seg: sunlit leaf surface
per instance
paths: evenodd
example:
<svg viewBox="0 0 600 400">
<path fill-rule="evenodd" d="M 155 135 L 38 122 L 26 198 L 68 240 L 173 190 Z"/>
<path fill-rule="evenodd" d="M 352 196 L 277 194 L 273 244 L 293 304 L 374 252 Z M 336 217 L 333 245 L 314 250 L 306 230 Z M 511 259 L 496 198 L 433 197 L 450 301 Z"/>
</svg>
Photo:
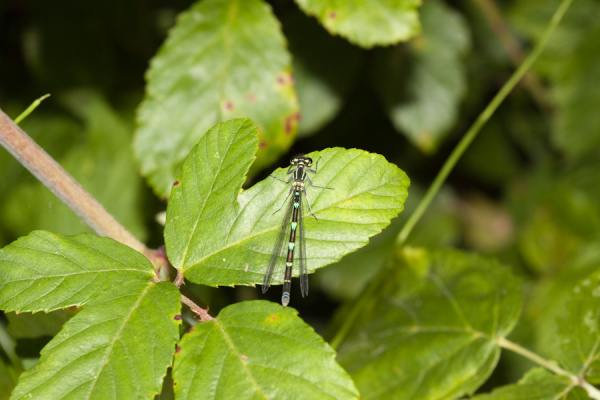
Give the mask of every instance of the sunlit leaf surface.
<svg viewBox="0 0 600 400">
<path fill-rule="evenodd" d="M 314 16 L 333 34 L 338 34 L 353 43 L 363 47 L 370 47 L 378 45 L 389 45 L 408 39 L 418 33 L 420 28 L 417 10 L 421 3 L 421 0 L 369 0 L 358 2 L 352 2 L 333 0 L 296 0 L 301 9 L 310 15 Z"/>
<path fill-rule="evenodd" d="M 36 367 L 22 374 L 11 398 L 16 399 L 120 399 L 151 398 L 160 391 L 163 379 L 171 362 L 179 335 L 180 315 L 180 295 L 173 283 L 130 282 L 114 286 L 85 307 L 81 312 L 67 322 L 62 331 L 47 344 L 41 352 L 41 357 Z"/>
<path fill-rule="evenodd" d="M 249 120 L 233 120 L 217 126 L 208 133 L 185 161 L 169 202 L 165 235 L 168 256 L 173 265 L 184 272 L 186 277 L 194 282 L 209 285 L 251 285 L 261 282 L 282 223 L 281 214 L 273 214 L 280 208 L 290 189 L 290 185 L 269 177 L 240 194 L 244 172 L 249 168 L 256 144 L 255 129 Z M 402 210 L 409 183 L 408 176 L 396 166 L 387 162 L 382 156 L 355 149 L 334 148 L 308 154 L 318 166 L 318 172 L 311 177 L 313 184 L 333 188 L 329 190 L 312 186 L 306 181 L 307 196 L 317 220 L 311 216 L 307 207 L 303 208 L 305 223 L 308 273 L 338 260 L 344 255 L 365 245 L 370 237 L 378 233 Z M 282 179 L 291 177 L 282 168 L 273 173 Z M 279 284 L 284 276 L 277 273 L 273 280 Z"/>
<path fill-rule="evenodd" d="M 358 394 L 349 376 L 335 361 L 335 352 L 307 325 L 297 316 L 295 310 L 264 301 L 248 301 L 229 306 L 220 312 L 215 320 L 198 324 L 181 341 L 174 363 L 173 372 L 176 399 L 223 398 L 249 399 L 253 398 L 272 399 L 358 399 Z"/>
<path fill-rule="evenodd" d="M 100 292 L 113 286 L 115 282 L 134 281 L 148 281 L 155 276 L 151 263 L 141 254 L 111 239 L 88 234 L 73 236 L 62 236 L 43 231 L 35 231 L 0 250 L 0 308 L 6 311 L 31 312 L 55 310 L 72 306 L 81 306 L 97 296 Z"/>
<path fill-rule="evenodd" d="M 248 117 L 253 119 L 260 129 L 263 155 L 261 162 L 268 162 L 287 149 L 295 135 L 298 116 L 298 107 L 291 74 L 291 63 L 278 22 L 265 2 L 258 0 L 207 0 L 196 3 L 179 17 L 176 25 L 152 62 L 147 75 L 148 84 L 145 98 L 139 109 L 137 130 L 134 145 L 137 158 L 155 191 L 162 196 L 167 196 L 184 158 L 214 124 L 236 117 Z"/>
</svg>

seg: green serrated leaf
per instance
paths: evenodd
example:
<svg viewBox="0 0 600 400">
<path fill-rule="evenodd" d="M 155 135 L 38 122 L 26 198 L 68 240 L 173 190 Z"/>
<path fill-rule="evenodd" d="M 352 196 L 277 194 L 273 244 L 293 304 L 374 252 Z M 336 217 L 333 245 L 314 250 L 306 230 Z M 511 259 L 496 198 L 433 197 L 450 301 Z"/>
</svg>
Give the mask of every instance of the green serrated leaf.
<svg viewBox="0 0 600 400">
<path fill-rule="evenodd" d="M 383 52 L 380 57 L 381 67 L 376 78 L 377 84 L 387 111 L 395 127 L 406 135 L 410 141 L 425 152 L 433 152 L 438 146 L 458 117 L 459 105 L 466 91 L 466 70 L 459 59 L 469 48 L 469 33 L 462 16 L 440 1 L 428 1 L 422 6 L 423 34 L 414 40 L 407 51 L 405 47 L 392 48 Z"/>
<path fill-rule="evenodd" d="M 325 28 L 333 34 L 338 34 L 352 43 L 368 48 L 380 45 L 388 45 L 407 40 L 417 34 L 420 29 L 417 10 L 421 3 L 421 0 L 386 0 L 354 2 L 349 2 L 333 0 L 295 0 L 301 9 L 308 14 L 316 17 Z"/>
<path fill-rule="evenodd" d="M 577 284 L 599 269 L 600 261 L 600 250 L 595 242 L 581 246 L 578 256 L 564 264 L 559 272 L 554 271 L 535 284 L 530 293 L 524 314 L 526 321 L 532 329 L 536 342 L 537 351 L 554 359 L 559 359 L 560 351 L 557 345 L 557 331 L 559 327 L 556 322 L 558 316 L 563 316 L 567 314 L 566 305 Z"/>
<path fill-rule="evenodd" d="M 62 236 L 43 231 L 35 231 L 0 250 L 0 309 L 7 311 L 28 312 L 51 311 L 72 306 L 81 306 L 97 296 L 101 291 L 113 286 L 115 282 L 120 282 L 128 280 L 147 281 L 155 276 L 151 263 L 141 254 L 111 239 L 88 234 L 73 236 Z"/>
<path fill-rule="evenodd" d="M 396 265 L 375 297 L 370 302 L 350 335 L 340 348 L 338 360 L 350 373 L 364 399 L 398 398 L 405 399 L 448 399 L 471 393 L 485 381 L 496 365 L 500 352 L 496 339 L 504 337 L 511 331 L 520 314 L 521 298 L 518 280 L 502 265 L 484 258 L 450 250 L 441 250 L 430 253 L 424 250 L 406 248 L 403 254 L 404 261 Z"/>
<path fill-rule="evenodd" d="M 139 110 L 138 123 L 134 146 L 137 157 L 154 190 L 162 196 L 168 193 L 184 158 L 210 127 L 222 121 L 237 117 L 251 117 L 259 127 L 261 135 L 262 164 L 270 162 L 290 146 L 295 134 L 298 117 L 298 107 L 291 74 L 291 63 L 279 25 L 266 2 L 258 0 L 209 0 L 198 2 L 180 16 L 177 24 L 153 61 L 147 75 L 148 83 L 146 97 Z"/>
<path fill-rule="evenodd" d="M 219 125 L 210 131 L 185 161 L 168 205 L 165 241 L 169 260 L 193 282 L 212 286 L 254 284 L 261 282 L 282 222 L 280 214 L 275 214 L 289 191 L 289 186 L 270 177 L 239 194 L 244 175 L 252 160 L 255 143 L 251 123 L 246 120 L 235 120 Z M 343 256 L 365 245 L 370 237 L 380 232 L 403 208 L 409 182 L 406 174 L 381 156 L 354 149 L 333 148 L 307 155 L 318 161 L 318 173 L 311 179 L 317 185 L 332 187 L 332 191 L 307 185 L 308 198 L 318 222 L 305 210 L 305 223 L 308 264 L 308 272 L 338 260 Z M 284 169 L 278 169 L 273 175 L 283 178 L 289 178 Z M 278 274 L 274 278 L 275 283 L 281 282 L 283 277 Z"/>
<path fill-rule="evenodd" d="M 600 382 L 600 273 L 597 272 L 582 281 L 574 288 L 565 308 L 565 312 L 557 318 L 557 333 L 559 345 L 558 358 L 567 370 L 596 384 Z"/>
<path fill-rule="evenodd" d="M 239 399 L 260 398 L 275 399 L 357 399 L 358 394 L 349 376 L 335 361 L 335 352 L 308 326 L 298 316 L 295 310 L 264 301 L 249 301 L 232 305 L 222 310 L 215 320 L 198 324 L 182 340 L 174 361 L 173 374 L 177 399 L 218 398 Z"/>
<path fill-rule="evenodd" d="M 553 375 L 546 370 L 541 368 L 534 368 L 528 372 L 518 384 L 504 386 L 494 390 L 493 393 L 474 396 L 472 400 L 551 400 L 564 398 L 573 386 L 568 377 Z"/>
<path fill-rule="evenodd" d="M 338 299 L 349 300 L 356 298 L 379 271 L 386 263 L 393 249 L 398 233 L 408 217 L 424 196 L 423 188 L 413 185 L 411 187 L 411 192 L 405 203 L 406 210 L 396 219 L 380 234 L 370 240 L 367 246 L 354 253 L 348 255 L 333 265 L 318 271 L 313 279 L 321 283 L 321 290 L 327 293 L 330 297 Z M 441 247 L 448 247 L 459 242 L 460 223 L 455 209 L 455 195 L 447 188 L 442 188 L 419 223 L 412 232 L 407 243 L 413 246 L 420 246 L 432 248 Z"/>
<path fill-rule="evenodd" d="M 64 328 L 42 351 L 38 365 L 21 376 L 12 396 L 13 400 L 34 398 L 39 399 L 125 399 L 150 398 L 160 391 L 163 379 L 172 360 L 179 334 L 180 318 L 175 317 L 180 313 L 180 293 L 172 283 L 130 282 L 115 286 L 97 298 L 65 324 Z"/>
<path fill-rule="evenodd" d="M 196 252 L 213 247 L 211 242 L 219 243 L 225 240 L 229 229 L 222 229 L 232 224 L 234 204 L 252 162 L 258 145 L 257 130 L 252 121 L 245 119 L 235 119 L 217 125 L 208 131 L 190 153 L 182 166 L 180 174 L 173 187 L 167 210 L 167 221 L 165 227 L 165 244 L 168 257 L 172 265 L 178 269 L 185 269 L 195 263 L 189 258 L 196 258 Z"/>
<path fill-rule="evenodd" d="M 400 227 L 398 218 L 380 234 L 375 236 L 369 241 L 368 245 L 355 252 L 344 257 L 339 262 L 317 271 L 312 281 L 317 283 L 324 292 L 333 299 L 342 300 L 350 300 L 358 297 L 367 285 L 379 271 L 386 262 L 393 250 L 394 246 Z"/>
</svg>

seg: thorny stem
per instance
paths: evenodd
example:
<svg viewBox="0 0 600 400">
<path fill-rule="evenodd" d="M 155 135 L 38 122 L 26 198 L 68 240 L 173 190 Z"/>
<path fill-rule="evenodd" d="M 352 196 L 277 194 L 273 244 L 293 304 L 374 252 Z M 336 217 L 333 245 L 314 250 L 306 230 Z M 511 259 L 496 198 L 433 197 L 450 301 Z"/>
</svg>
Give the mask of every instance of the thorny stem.
<svg viewBox="0 0 600 400">
<path fill-rule="evenodd" d="M 215 319 L 208 313 L 208 309 L 204 309 L 200 307 L 196 304 L 190 299 L 182 294 L 181 295 L 182 303 L 188 306 L 191 310 L 193 312 L 199 316 L 202 322 L 211 320 Z M 184 278 L 184 274 L 180 271 L 178 271 L 177 275 L 173 283 L 179 288 L 183 282 Z"/>
<path fill-rule="evenodd" d="M 199 316 L 201 321 L 203 322 L 213 320 L 215 319 L 208 313 L 208 311 L 203 309 L 194 303 L 193 301 L 182 294 L 181 296 L 182 302 L 188 306 L 192 311 L 193 312 Z"/>
</svg>

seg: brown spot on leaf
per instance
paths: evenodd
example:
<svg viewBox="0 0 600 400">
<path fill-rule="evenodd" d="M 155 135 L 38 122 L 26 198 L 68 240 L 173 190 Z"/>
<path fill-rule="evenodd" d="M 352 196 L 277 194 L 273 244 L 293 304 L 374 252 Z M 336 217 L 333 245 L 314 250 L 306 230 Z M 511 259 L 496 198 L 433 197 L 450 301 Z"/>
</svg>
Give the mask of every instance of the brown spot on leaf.
<svg viewBox="0 0 600 400">
<path fill-rule="evenodd" d="M 256 96 L 252 93 L 248 94 L 248 99 L 250 102 L 254 102 L 256 100 Z"/>
<path fill-rule="evenodd" d="M 174 318 L 174 320 L 178 321 L 182 320 L 182 316 L 180 315 L 175 315 Z"/>
<path fill-rule="evenodd" d="M 331 19 L 336 19 L 337 17 L 337 13 L 334 11 L 330 11 L 328 14 L 328 18 Z"/>
<path fill-rule="evenodd" d="M 258 147 L 261 148 L 261 149 L 266 147 L 267 146 L 267 142 L 265 141 L 260 141 Z"/>
<path fill-rule="evenodd" d="M 177 180 L 173 183 L 173 187 L 174 187 L 178 186 L 180 182 Z"/>
<path fill-rule="evenodd" d="M 294 130 L 294 129 L 297 125 L 300 119 L 300 114 L 296 112 L 296 113 L 291 114 L 287 117 L 286 118 L 284 124 L 284 130 L 286 134 L 291 134 Z"/>
<path fill-rule="evenodd" d="M 233 102 L 229 101 L 226 101 L 224 105 L 224 109 L 227 111 L 232 111 L 234 107 L 234 106 Z"/>
</svg>

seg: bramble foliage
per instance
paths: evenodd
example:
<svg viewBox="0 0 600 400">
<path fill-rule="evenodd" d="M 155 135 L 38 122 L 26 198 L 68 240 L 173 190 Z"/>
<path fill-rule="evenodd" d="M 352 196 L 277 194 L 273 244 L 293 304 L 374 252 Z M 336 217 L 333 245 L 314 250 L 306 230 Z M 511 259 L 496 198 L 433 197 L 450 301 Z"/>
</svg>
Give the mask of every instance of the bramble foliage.
<svg viewBox="0 0 600 400">
<path fill-rule="evenodd" d="M 600 6 L 593 0 L 572 3 L 531 70 L 486 123 L 405 242 L 399 233 L 423 199 L 453 147 L 535 45 L 544 42 L 554 13 L 570 0 L 502 2 L 483 1 L 451 6 L 443 1 L 384 0 L 349 3 L 332 1 L 202 0 L 190 4 L 95 1 L 0 5 L 1 109 L 14 119 L 35 98 L 49 91 L 52 95 L 19 125 L 137 237 L 165 250 L 171 276 L 137 251 L 114 240 L 97 236 L 5 151 L 0 158 L 0 399 L 93 399 L 174 398 L 363 399 L 600 399 L 600 314 L 600 158 L 600 94 Z M 283 222 L 279 210 L 291 187 L 267 175 L 288 180 L 286 158 L 299 151 L 314 159 L 310 180 L 329 191 L 305 183 L 314 218 L 303 208 L 310 295 L 302 299 L 294 278 L 290 307 L 281 307 L 279 287 L 263 296 L 258 289 Z M 283 282 L 283 267 L 273 275 L 274 286 Z M 179 287 L 171 283 L 177 275 L 186 281 Z M 165 210 L 162 227 L 155 214 Z"/>
</svg>

